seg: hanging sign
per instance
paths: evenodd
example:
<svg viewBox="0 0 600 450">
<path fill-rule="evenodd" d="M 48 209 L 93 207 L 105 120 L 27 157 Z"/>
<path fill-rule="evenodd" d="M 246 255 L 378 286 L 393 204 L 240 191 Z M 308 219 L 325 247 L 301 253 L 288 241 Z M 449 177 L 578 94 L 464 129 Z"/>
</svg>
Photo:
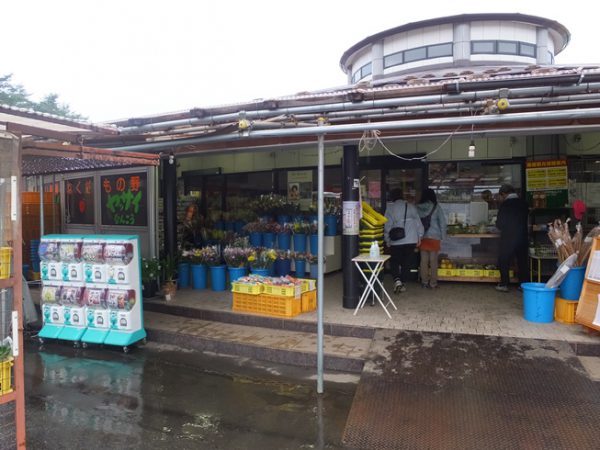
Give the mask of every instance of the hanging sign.
<svg viewBox="0 0 600 450">
<path fill-rule="evenodd" d="M 110 175 L 101 177 L 101 212 L 103 225 L 132 226 L 147 226 L 148 222 L 147 211 L 147 172 L 141 172 L 139 173 Z"/>
<path fill-rule="evenodd" d="M 65 213 L 65 219 L 67 224 L 75 224 L 94 225 L 94 177 L 85 177 L 85 178 L 69 179 L 65 180 L 65 192 L 66 196 Z"/>
<path fill-rule="evenodd" d="M 288 171 L 287 175 L 288 187 L 287 192 L 288 202 L 298 204 L 301 210 L 306 210 L 311 206 L 313 185 L 313 170 L 303 170 L 301 171 Z"/>
<path fill-rule="evenodd" d="M 568 191 L 569 187 L 567 161 L 565 160 L 545 160 L 541 161 L 528 161 L 526 164 L 526 186 L 528 201 L 531 206 L 535 208 L 560 207 L 564 207 L 568 202 Z"/>
<path fill-rule="evenodd" d="M 342 228 L 342 235 L 359 235 L 359 230 L 361 213 L 360 208 L 360 201 L 343 201 Z"/>
</svg>

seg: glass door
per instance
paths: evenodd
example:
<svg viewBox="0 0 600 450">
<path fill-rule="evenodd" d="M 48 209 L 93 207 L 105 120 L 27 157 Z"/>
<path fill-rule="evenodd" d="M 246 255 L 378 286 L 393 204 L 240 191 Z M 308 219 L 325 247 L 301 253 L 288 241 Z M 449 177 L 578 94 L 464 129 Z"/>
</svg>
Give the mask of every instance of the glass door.
<svg viewBox="0 0 600 450">
<path fill-rule="evenodd" d="M 15 448 L 25 448 L 25 411 L 23 386 L 22 327 L 22 258 L 20 204 L 17 200 L 19 195 L 20 173 L 20 150 L 19 139 L 12 134 L 0 131 L 0 442 L 15 442 Z"/>
</svg>

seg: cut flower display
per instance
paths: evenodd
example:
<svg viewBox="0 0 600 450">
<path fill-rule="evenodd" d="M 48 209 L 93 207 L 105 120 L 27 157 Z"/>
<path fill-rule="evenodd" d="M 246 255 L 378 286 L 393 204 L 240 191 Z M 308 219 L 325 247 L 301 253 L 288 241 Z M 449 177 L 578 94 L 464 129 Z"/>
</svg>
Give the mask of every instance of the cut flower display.
<svg viewBox="0 0 600 450">
<path fill-rule="evenodd" d="M 223 249 L 223 257 L 227 266 L 237 268 L 241 267 L 245 267 L 248 263 L 248 258 L 253 252 L 253 248 L 244 247 L 228 246 Z"/>
<path fill-rule="evenodd" d="M 254 248 L 248 258 L 248 261 L 251 267 L 257 269 L 265 269 L 270 268 L 277 257 L 277 253 L 274 249 L 266 248 Z"/>
</svg>

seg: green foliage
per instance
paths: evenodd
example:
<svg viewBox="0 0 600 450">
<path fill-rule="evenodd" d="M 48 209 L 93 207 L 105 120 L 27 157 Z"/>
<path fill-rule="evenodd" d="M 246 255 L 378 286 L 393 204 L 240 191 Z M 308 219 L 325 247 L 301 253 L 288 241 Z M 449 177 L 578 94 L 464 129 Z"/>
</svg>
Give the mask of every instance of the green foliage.
<svg viewBox="0 0 600 450">
<path fill-rule="evenodd" d="M 85 117 L 72 111 L 69 106 L 58 102 L 58 94 L 52 93 L 47 95 L 39 102 L 32 101 L 29 94 L 22 85 L 13 83 L 12 80 L 12 74 L 0 75 L 0 104 L 31 109 L 38 112 L 51 114 L 77 120 L 85 120 Z"/>
<path fill-rule="evenodd" d="M 160 273 L 161 268 L 160 261 L 156 258 L 142 258 L 142 282 L 146 283 L 157 280 Z"/>
<path fill-rule="evenodd" d="M 165 256 L 161 261 L 160 266 L 161 266 L 162 278 L 165 281 L 170 281 L 176 279 L 177 265 L 177 258 L 169 256 Z"/>
</svg>

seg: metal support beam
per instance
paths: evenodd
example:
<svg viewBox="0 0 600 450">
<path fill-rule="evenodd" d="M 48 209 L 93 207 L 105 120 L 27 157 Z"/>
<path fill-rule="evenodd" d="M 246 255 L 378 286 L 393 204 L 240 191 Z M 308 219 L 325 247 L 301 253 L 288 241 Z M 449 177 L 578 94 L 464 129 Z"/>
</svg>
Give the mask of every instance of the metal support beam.
<svg viewBox="0 0 600 450">
<path fill-rule="evenodd" d="M 359 273 L 351 259 L 359 254 L 359 236 L 342 234 L 342 254 L 343 280 L 343 308 L 355 309 L 358 303 L 359 295 Z M 354 181 L 359 179 L 359 168 L 358 145 L 346 145 L 343 147 L 342 176 L 342 202 L 359 202 L 359 190 L 354 187 Z"/>
<path fill-rule="evenodd" d="M 177 254 L 177 169 L 175 160 L 167 159 L 162 159 L 163 189 L 162 188 L 163 202 L 164 241 L 164 250 L 165 256 L 175 257 Z"/>
</svg>

